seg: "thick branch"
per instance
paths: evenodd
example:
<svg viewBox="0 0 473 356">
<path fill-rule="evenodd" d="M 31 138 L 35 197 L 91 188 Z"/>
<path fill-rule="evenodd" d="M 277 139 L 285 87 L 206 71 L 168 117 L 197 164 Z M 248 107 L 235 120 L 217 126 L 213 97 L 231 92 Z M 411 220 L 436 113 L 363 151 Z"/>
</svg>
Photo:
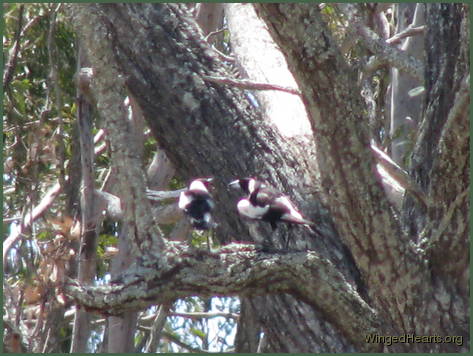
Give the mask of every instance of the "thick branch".
<svg viewBox="0 0 473 356">
<path fill-rule="evenodd" d="M 98 213 L 95 189 L 94 160 L 94 141 L 92 132 L 93 120 L 93 112 L 94 104 L 86 94 L 90 83 L 90 76 L 88 70 L 79 70 L 77 81 L 78 87 L 77 108 L 77 117 L 80 147 L 81 175 L 80 208 L 81 206 L 81 220 L 80 243 L 78 265 L 78 280 L 84 284 L 92 284 L 96 273 L 97 253 L 97 239 L 98 235 L 97 226 L 100 226 L 100 219 L 103 217 Z M 77 310 L 74 320 L 71 347 L 71 352 L 84 352 L 87 348 L 87 339 L 91 332 L 90 315 L 83 310 Z M 78 66 L 80 69 L 82 63 L 86 62 L 82 49 L 79 51 Z"/>
<path fill-rule="evenodd" d="M 152 352 L 157 349 L 159 342 L 161 338 L 162 332 L 166 323 L 166 320 L 170 310 L 172 303 L 165 303 L 160 306 L 155 318 L 153 321 L 151 329 L 149 338 L 146 344 L 145 352 Z"/>
<path fill-rule="evenodd" d="M 151 248 L 161 248 L 163 243 L 160 232 L 150 213 L 150 205 L 145 196 L 145 182 L 137 145 L 133 138 L 134 133 L 127 119 L 127 114 L 123 104 L 124 96 L 121 90 L 125 84 L 115 65 L 111 65 L 111 43 L 107 46 L 103 46 L 103 42 L 95 40 L 98 33 L 102 35 L 107 32 L 97 12 L 91 11 L 95 6 L 78 5 L 73 7 L 74 23 L 81 26 L 80 33 L 84 46 L 89 52 L 89 57 L 95 72 L 99 74 L 95 76 L 92 88 L 99 107 L 106 121 L 112 146 L 112 158 L 117 167 L 121 194 L 120 198 L 124 205 L 124 218 L 126 223 L 132 226 L 130 240 L 137 255 L 146 256 L 150 253 Z"/>
<path fill-rule="evenodd" d="M 185 318 L 196 319 L 203 319 L 219 317 L 237 319 L 241 316 L 240 315 L 235 313 L 225 312 L 170 312 L 169 315 L 172 316 L 176 316 Z"/>
<path fill-rule="evenodd" d="M 223 247 L 216 254 L 188 248 L 186 244 L 173 242 L 169 244 L 166 254 L 168 264 L 165 268 L 141 267 L 122 276 L 119 283 L 106 286 L 89 287 L 80 285 L 73 280 L 66 287 L 67 293 L 86 309 L 106 314 L 118 314 L 130 310 L 138 310 L 157 303 L 165 303 L 180 298 L 199 295 L 203 297 L 236 295 L 243 296 L 251 296 L 281 293 L 289 293 L 318 309 L 334 323 L 338 325 L 353 343 L 361 346 L 366 334 L 374 332 L 379 326 L 378 316 L 360 297 L 332 264 L 318 255 L 315 251 L 280 254 L 266 254 L 255 251 L 253 246 L 234 244 Z"/>
<path fill-rule="evenodd" d="M 105 212 L 108 217 L 115 221 L 122 220 L 123 218 L 123 213 L 121 201 L 119 197 L 110 193 L 100 190 L 95 190 L 96 208 L 97 214 Z M 153 207 L 153 215 L 157 223 L 166 224 L 175 223 L 182 215 L 180 210 L 177 206 L 176 202 L 168 204 Z M 147 190 L 146 193 L 147 198 L 154 201 L 161 202 L 172 199 L 176 201 L 180 193 L 186 189 L 182 189 L 174 191 L 161 191 Z"/>
<path fill-rule="evenodd" d="M 313 6 L 306 4 L 262 4 L 258 6 L 275 40 L 286 54 L 289 65 L 303 94 L 304 101 L 314 130 L 322 179 L 330 208 L 340 232 L 352 251 L 357 264 L 362 271 L 373 299 L 382 310 L 389 309 L 394 328 L 406 331 L 413 328 L 405 314 L 415 313 L 414 302 L 410 297 L 418 294 L 418 290 L 412 289 L 428 282 L 427 271 L 422 270 L 420 261 L 406 245 L 398 222 L 395 217 L 380 185 L 373 174 L 375 163 L 369 148 L 369 141 L 366 121 L 361 116 L 365 110 L 359 92 L 356 75 L 343 58 L 321 16 Z"/>
<path fill-rule="evenodd" d="M 186 190 L 187 189 L 183 189 L 172 191 L 159 191 L 147 189 L 146 194 L 147 198 L 154 201 L 161 201 L 171 199 L 175 199 L 179 197 L 180 193 Z"/>
</svg>

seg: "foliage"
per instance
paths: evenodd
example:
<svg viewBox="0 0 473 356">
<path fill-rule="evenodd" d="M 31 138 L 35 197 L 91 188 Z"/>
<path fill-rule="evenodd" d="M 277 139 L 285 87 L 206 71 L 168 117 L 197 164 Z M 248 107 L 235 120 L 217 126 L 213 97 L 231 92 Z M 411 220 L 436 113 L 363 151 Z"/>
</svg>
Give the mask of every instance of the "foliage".
<svg viewBox="0 0 473 356">
<path fill-rule="evenodd" d="M 4 56 L 7 63 L 12 65 L 11 78 L 4 88 L 4 129 L 3 133 L 4 181 L 3 219 L 10 227 L 4 231 L 4 240 L 18 229 L 21 219 L 37 205 L 54 183 L 58 181 L 67 186 L 78 167 L 72 161 L 79 156 L 76 119 L 77 111 L 75 78 L 77 53 L 77 41 L 61 4 L 4 4 L 5 17 Z M 63 308 L 61 322 L 55 326 L 57 345 L 43 344 L 50 325 L 44 325 L 33 341 L 26 345 L 26 339 L 18 346 L 36 353 L 44 347 L 55 352 L 69 352 L 73 319 L 69 309 L 73 306 L 63 299 L 62 292 L 57 289 L 57 276 L 63 277 L 76 269 L 74 259 L 78 252 L 78 228 L 76 222 L 79 215 L 78 202 L 73 203 L 74 209 L 70 210 L 66 204 L 70 197 L 63 191 L 49 208 L 8 252 L 8 263 L 5 267 L 5 284 L 8 288 L 4 304 L 8 330 L 4 338 L 8 347 L 18 335 L 31 333 L 35 327 L 28 322 L 28 310 L 42 307 L 46 308 L 46 318 L 52 317 L 56 308 Z M 220 333 L 218 347 L 215 341 L 208 339 L 208 328 L 205 320 L 195 320 L 172 316 L 166 325 L 167 332 L 197 348 L 211 344 L 213 348 L 223 350 L 228 339 L 226 335 L 234 332 L 235 323 L 231 320 L 221 321 L 215 333 Z M 109 247 L 117 247 L 119 227 L 117 223 L 105 220 L 102 226 L 98 241 L 98 259 L 96 283 L 103 284 L 110 280 L 110 262 Z M 95 157 L 96 185 L 104 184 L 111 165 L 108 149 Z M 93 332 L 88 344 L 91 351 L 100 350 L 103 341 L 105 327 L 101 318 L 94 316 Z M 150 162 L 158 144 L 146 128 L 143 158 L 144 162 Z M 178 303 L 180 309 L 190 312 L 202 311 L 200 298 Z M 185 350 L 164 337 L 159 346 L 160 350 Z M 169 185 L 170 190 L 182 189 L 186 184 L 180 177 L 173 177 Z M 206 247 L 207 239 L 205 235 L 195 234 L 194 245 Z M 96 121 L 93 133 L 97 134 L 100 127 L 99 113 L 94 113 Z M 147 334 L 137 330 L 137 344 Z M 172 226 L 164 226 L 163 233 L 170 233 Z M 20 303 L 15 306 L 14 299 L 19 297 Z M 50 287 L 57 295 L 48 293 Z M 149 309 L 145 314 L 157 312 Z M 225 330 L 223 337 L 219 330 Z M 231 298 L 234 303 L 238 300 Z"/>
</svg>

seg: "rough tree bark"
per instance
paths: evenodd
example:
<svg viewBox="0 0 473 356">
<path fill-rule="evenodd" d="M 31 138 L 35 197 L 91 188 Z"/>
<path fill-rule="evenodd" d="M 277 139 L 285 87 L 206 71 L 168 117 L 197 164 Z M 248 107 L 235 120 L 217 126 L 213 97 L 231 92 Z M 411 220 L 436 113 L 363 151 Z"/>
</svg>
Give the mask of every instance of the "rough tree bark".
<svg viewBox="0 0 473 356">
<path fill-rule="evenodd" d="M 374 172 L 375 163 L 370 151 L 367 125 L 363 118 L 364 108 L 354 73 L 341 55 L 314 4 L 258 4 L 257 8 L 283 52 L 300 88 L 313 128 L 324 196 L 337 229 L 314 193 L 316 175 L 306 155 L 298 156 L 300 150 L 266 123 L 238 90 L 205 82 L 204 76 L 225 76 L 229 73 L 202 37 L 193 21 L 188 18 L 184 6 L 171 4 L 73 5 L 73 19 L 79 34 L 87 47 L 97 75 L 94 89 L 98 104 L 113 125 L 128 131 L 118 106 L 119 98 L 106 92 L 111 86 L 124 85 L 140 106 L 153 134 L 183 177 L 214 175 L 219 178 L 215 181 L 216 218 L 220 223 L 217 235 L 222 244 L 234 240 L 259 241 L 270 232 L 260 225 L 249 231 L 236 215 L 234 209 L 235 197 L 227 189 L 225 183 L 237 176 L 257 175 L 288 193 L 309 219 L 317 220 L 325 238 L 316 239 L 299 227 L 290 232 L 283 229 L 272 236 L 278 246 L 287 234 L 295 241 L 291 246 L 312 251 L 269 256 L 228 247 L 216 255 L 200 256 L 164 242 L 158 231 L 150 227 L 152 222 L 140 189 L 144 190 L 139 164 L 125 145 L 126 135 L 118 130 L 112 133 L 117 164 L 133 166 L 122 167 L 122 188 L 125 199 L 125 215 L 137 218 L 129 237 L 142 264 L 109 287 L 89 288 L 70 284 L 67 292 L 90 309 L 114 313 L 197 293 L 204 296 L 225 294 L 262 295 L 257 317 L 265 333 L 265 351 L 293 352 L 380 351 L 383 345 L 365 343 L 365 335 L 375 329 L 379 335 L 468 335 L 466 294 L 459 294 L 445 278 L 433 278 L 421 249 L 412 247 L 413 236 L 406 233 L 386 198 Z M 467 349 L 467 340 L 462 347 L 452 344 L 393 344 L 388 351 L 458 351 Z M 442 137 L 445 143 L 456 138 L 448 133 L 464 123 L 465 115 L 456 115 Z M 467 204 L 460 201 L 451 207 L 456 215 Z M 463 272 L 469 266 L 463 265 L 457 268 Z M 458 240 L 467 243 L 463 233 Z M 459 20 L 469 18 L 461 12 Z M 149 245 L 157 245 L 153 253 Z M 337 231 L 348 248 L 343 245 Z"/>
<path fill-rule="evenodd" d="M 393 331 L 397 334 L 413 332 L 420 335 L 452 334 L 468 336 L 465 319 L 468 310 L 467 295 L 452 288 L 451 275 L 445 279 L 432 276 L 430 268 L 425 264 L 423 255 L 409 246 L 409 239 L 416 240 L 417 236 L 403 234 L 398 220 L 389 207 L 372 172 L 371 158 L 367 150 L 368 143 L 367 130 L 360 116 L 362 112 L 361 100 L 358 94 L 356 79 L 333 42 L 329 33 L 316 9 L 309 5 L 273 5 L 266 4 L 258 6 L 273 35 L 287 56 L 288 62 L 302 91 L 312 124 L 320 134 L 315 136 L 324 187 L 331 197 L 330 208 L 338 228 L 350 248 L 366 282 L 369 294 L 378 310 L 389 311 L 390 315 L 385 317 L 392 322 Z M 461 5 L 427 6 L 427 18 L 440 20 L 436 24 L 430 23 L 429 27 L 438 37 L 427 36 L 429 43 L 433 42 L 453 48 L 456 56 L 449 51 L 442 51 L 442 56 L 437 56 L 437 52 L 430 52 L 439 65 L 427 70 L 440 70 L 440 60 L 448 58 L 449 68 L 460 67 L 450 72 L 459 80 L 465 80 L 465 56 L 458 55 L 462 46 L 467 44 L 466 33 L 460 36 L 459 29 L 468 19 L 467 8 Z M 432 146 L 439 144 L 439 134 L 420 140 L 419 145 L 429 147 L 427 161 L 432 162 L 435 151 Z M 467 225 L 465 196 L 464 204 L 456 204 L 450 207 L 461 215 L 462 227 Z M 450 242 L 460 241 L 464 246 L 468 246 L 467 234 L 455 227 L 457 234 Z M 443 110 L 442 120 L 448 117 L 449 106 L 432 104 L 432 110 Z M 442 131 L 438 120 L 425 118 L 431 130 Z M 466 124 L 467 113 L 463 111 L 457 116 L 457 125 Z M 466 176 L 458 183 L 458 193 L 463 192 L 468 181 Z M 455 161 L 460 160 L 462 169 L 468 165 L 467 155 L 461 154 Z M 433 350 L 453 350 L 456 346 L 434 345 Z M 469 269 L 464 258 L 460 274 L 455 275 L 456 280 Z M 438 184 L 445 187 L 451 184 L 445 174 Z M 464 139 L 457 148 L 468 147 L 468 138 L 463 134 Z M 438 312 L 448 313 L 448 318 L 440 318 Z M 443 91 L 452 86 L 436 85 Z M 424 345 L 414 345 L 413 349 L 422 350 Z M 448 173 L 457 175 L 459 170 L 453 169 Z M 452 127 L 446 127 L 444 132 L 447 136 Z M 438 72 L 447 75 L 445 66 Z M 438 50 L 440 48 L 426 45 L 426 48 Z M 451 26 L 456 27 L 456 33 L 452 35 Z M 456 258 L 449 260 L 450 264 L 456 264 Z M 430 91 L 439 100 L 436 91 Z M 340 137 L 346 138 L 341 146 Z M 445 293 L 450 294 L 449 298 L 445 301 Z M 447 32 L 449 41 L 445 41 Z"/>
<path fill-rule="evenodd" d="M 93 122 L 93 104 L 85 92 L 87 85 L 83 82 L 88 82 L 90 78 L 85 73 L 78 71 L 78 94 L 77 98 L 78 112 L 78 126 L 80 145 L 81 169 L 81 194 L 80 198 L 81 216 L 80 246 L 78 260 L 78 280 L 85 284 L 92 284 L 96 274 L 97 250 L 98 222 L 100 218 L 97 207 L 97 196 L 95 192 L 94 147 L 92 130 Z M 90 334 L 91 320 L 90 314 L 77 307 L 74 320 L 71 347 L 71 352 L 75 353 L 87 351 L 87 341 Z M 83 51 L 79 51 L 80 55 L 78 63 L 84 64 Z"/>
<path fill-rule="evenodd" d="M 297 88 L 294 78 L 288 69 L 285 58 L 271 37 L 263 21 L 257 16 L 252 4 L 227 3 L 225 7 L 226 22 L 230 33 L 230 42 L 232 53 L 236 60 L 234 64 L 238 66 L 240 76 L 248 78 L 253 82 L 275 84 L 291 88 Z M 264 120 L 273 127 L 287 140 L 296 140 L 307 152 L 300 152 L 298 156 L 302 157 L 309 152 L 313 152 L 313 148 L 307 149 L 308 145 L 313 145 L 311 138 L 311 130 L 305 108 L 299 96 L 279 91 L 257 91 L 253 93 L 260 105 Z M 259 345 L 261 350 L 265 350 L 267 344 L 262 345 L 258 342 L 262 331 L 261 324 L 257 319 L 262 319 L 263 312 L 268 304 L 266 298 L 242 298 L 240 302 L 241 306 L 241 314 L 238 325 L 235 344 L 237 352 L 257 352 Z M 312 171 L 317 172 L 317 168 L 313 167 Z M 276 325 L 268 321 L 267 325 Z M 266 334 L 270 329 L 266 327 Z"/>
<path fill-rule="evenodd" d="M 405 223 L 412 235 L 417 237 L 419 245 L 426 244 L 434 279 L 439 279 L 448 285 L 447 290 L 451 292 L 454 288 L 461 292 L 451 302 L 459 308 L 458 303 L 468 306 L 469 256 L 468 219 L 469 203 L 468 199 L 469 181 L 469 123 L 468 119 L 470 98 L 469 89 L 470 82 L 469 71 L 469 7 L 461 5 L 432 4 L 426 6 L 426 15 L 427 31 L 426 35 L 427 63 L 425 76 L 426 80 L 426 95 L 423 107 L 423 115 L 409 170 L 421 188 L 428 194 L 433 202 L 427 211 L 413 203 L 411 199 L 406 199 L 404 213 Z M 463 325 L 469 321 L 465 313 L 457 322 Z"/>
<path fill-rule="evenodd" d="M 112 316 L 107 319 L 107 325 L 106 332 L 107 338 L 105 343 L 107 353 L 130 353 L 135 351 L 134 343 L 138 312 L 134 311 L 129 311 L 117 316 Z M 134 257 L 131 251 L 131 244 L 128 240 L 130 226 L 122 226 L 121 230 L 119 233 L 118 253 L 111 262 L 110 275 L 112 279 L 116 278 L 122 273 L 127 270 L 134 261 Z M 139 109 L 134 107 L 128 99 L 129 117 L 130 124 L 132 127 L 133 136 L 129 139 L 135 142 L 138 150 L 138 154 L 142 157 L 143 146 L 138 143 L 144 142 L 144 120 Z M 163 166 L 163 170 L 161 175 L 154 175 L 155 178 L 170 179 L 168 170 Z M 162 182 L 150 180 L 149 185 L 158 185 Z M 119 191 L 114 191 L 112 187 L 112 193 L 123 199 Z M 110 187 L 111 184 L 106 184 Z"/>
</svg>

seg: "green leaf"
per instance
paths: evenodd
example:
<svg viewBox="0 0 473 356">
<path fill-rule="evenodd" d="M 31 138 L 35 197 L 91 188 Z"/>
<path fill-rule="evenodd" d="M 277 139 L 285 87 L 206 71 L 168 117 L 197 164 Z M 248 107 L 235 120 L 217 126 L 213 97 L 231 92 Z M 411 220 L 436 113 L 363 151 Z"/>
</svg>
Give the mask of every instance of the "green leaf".
<svg viewBox="0 0 473 356">
<path fill-rule="evenodd" d="M 206 335 L 202 330 L 194 328 L 191 328 L 190 330 L 191 334 L 192 334 L 202 339 L 203 340 L 205 340 L 206 336 Z"/>
</svg>

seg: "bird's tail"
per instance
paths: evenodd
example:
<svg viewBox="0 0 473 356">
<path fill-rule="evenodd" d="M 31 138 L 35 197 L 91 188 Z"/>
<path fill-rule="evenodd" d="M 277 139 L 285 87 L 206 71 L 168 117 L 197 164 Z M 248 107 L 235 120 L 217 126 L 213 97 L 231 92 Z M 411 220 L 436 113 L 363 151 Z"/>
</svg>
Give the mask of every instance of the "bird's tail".
<svg viewBox="0 0 473 356">
<path fill-rule="evenodd" d="M 296 217 L 291 215 L 284 217 L 283 221 L 290 223 L 302 225 L 309 229 L 312 233 L 320 237 L 324 237 L 320 231 L 317 227 L 317 225 L 315 222 L 307 220 L 303 218 Z"/>
<path fill-rule="evenodd" d="M 192 227 L 198 230 L 206 230 L 210 229 L 211 226 L 209 222 L 202 219 L 197 219 L 191 218 L 190 220 Z"/>
<path fill-rule="evenodd" d="M 283 215 L 282 221 L 284 221 L 288 223 L 290 223 L 302 225 L 307 225 L 312 226 L 310 225 L 315 225 L 315 223 L 311 221 L 291 215 L 285 215 L 284 217 Z"/>
<path fill-rule="evenodd" d="M 215 222 L 212 220 L 208 220 L 191 218 L 190 221 L 191 225 L 194 229 L 201 230 L 209 230 L 213 228 L 216 228 L 219 224 Z"/>
<path fill-rule="evenodd" d="M 308 228 L 313 234 L 319 236 L 317 237 L 323 238 L 324 236 L 318 228 L 316 224 L 312 222 L 309 224 L 305 224 L 304 226 Z"/>
</svg>

